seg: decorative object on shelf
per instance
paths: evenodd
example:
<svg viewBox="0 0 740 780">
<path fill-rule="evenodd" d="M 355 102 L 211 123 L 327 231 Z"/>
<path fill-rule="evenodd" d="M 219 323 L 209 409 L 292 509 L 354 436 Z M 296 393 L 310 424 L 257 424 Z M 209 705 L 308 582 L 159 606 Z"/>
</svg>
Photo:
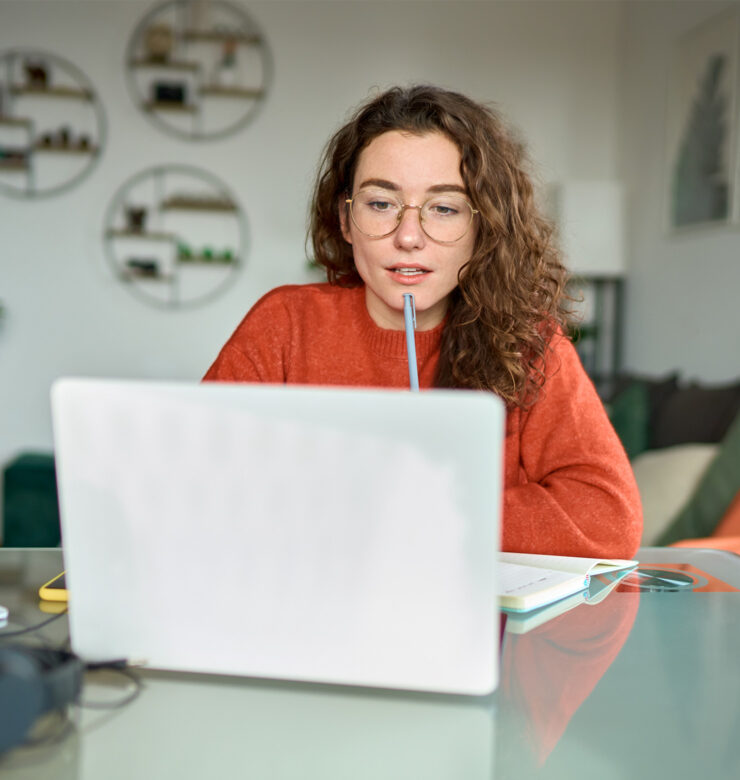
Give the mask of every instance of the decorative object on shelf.
<svg viewBox="0 0 740 780">
<path fill-rule="evenodd" d="M 149 61 L 153 63 L 166 63 L 171 57 L 175 42 L 173 30 L 169 25 L 163 24 L 153 24 L 143 32 L 143 43 L 146 55 Z"/>
<path fill-rule="evenodd" d="M 185 106 L 187 102 L 187 84 L 184 82 L 167 82 L 157 81 L 152 84 L 152 104 L 165 105 Z"/>
<path fill-rule="evenodd" d="M 9 50 L 0 53 L 0 191 L 15 196 L 33 198 L 57 194 L 77 184 L 91 171 L 101 155 L 105 140 L 106 124 L 103 109 L 91 82 L 74 64 L 54 54 L 28 50 Z"/>
<path fill-rule="evenodd" d="M 127 259 L 125 263 L 126 270 L 131 274 L 155 278 L 161 276 L 159 264 L 156 258 L 143 258 L 133 257 Z"/>
<path fill-rule="evenodd" d="M 60 149 L 67 149 L 70 145 L 70 140 L 71 132 L 69 126 L 63 126 L 58 130 L 58 134 L 57 136 L 58 140 L 57 142 Z"/>
<path fill-rule="evenodd" d="M 620 182 L 608 180 L 570 180 L 551 185 L 548 192 L 548 213 L 555 224 L 565 264 L 571 274 L 568 290 L 578 305 L 579 322 L 571 335 L 586 370 L 601 393 L 608 393 L 612 382 L 621 368 L 625 262 L 624 251 L 624 192 Z"/>
<path fill-rule="evenodd" d="M 0 146 L 0 173 L 5 172 L 18 170 L 23 171 L 27 170 L 30 150 L 26 148 L 19 148 Z"/>
<path fill-rule="evenodd" d="M 146 302 L 160 307 L 175 308 L 203 303 L 215 297 L 229 286 L 244 263 L 247 253 L 248 229 L 246 217 L 234 196 L 220 180 L 208 172 L 191 166 L 168 165 L 146 169 L 125 182 L 115 194 L 107 211 L 105 223 L 105 244 L 107 257 L 115 275 L 135 295 Z"/>
<path fill-rule="evenodd" d="M 35 62 L 27 59 L 24 63 L 24 69 L 28 87 L 40 87 L 45 88 L 48 86 L 49 74 L 47 66 L 42 62 Z"/>
<path fill-rule="evenodd" d="M 667 134 L 668 173 L 666 207 L 667 229 L 675 231 L 698 226 L 725 225 L 740 217 L 740 194 L 737 189 L 738 141 L 737 113 L 740 106 L 738 72 L 738 41 L 740 12 L 734 7 L 719 14 L 686 34 L 677 45 L 670 92 Z"/>
<path fill-rule="evenodd" d="M 143 232 L 145 228 L 147 211 L 146 207 L 132 206 L 126 206 L 125 210 L 126 226 L 129 231 L 133 233 L 139 233 Z"/>
<path fill-rule="evenodd" d="M 160 128 L 191 140 L 222 137 L 234 133 L 252 119 L 265 98 L 271 81 L 272 61 L 264 36 L 243 8 L 220 0 L 168 0 L 154 7 L 142 20 L 132 34 L 127 50 L 127 72 L 129 88 L 135 103 Z"/>
<path fill-rule="evenodd" d="M 239 43 L 237 38 L 233 37 L 228 37 L 229 33 L 227 32 L 221 45 L 221 52 L 212 77 L 212 84 L 225 87 L 234 87 L 238 86 L 237 52 Z"/>
</svg>

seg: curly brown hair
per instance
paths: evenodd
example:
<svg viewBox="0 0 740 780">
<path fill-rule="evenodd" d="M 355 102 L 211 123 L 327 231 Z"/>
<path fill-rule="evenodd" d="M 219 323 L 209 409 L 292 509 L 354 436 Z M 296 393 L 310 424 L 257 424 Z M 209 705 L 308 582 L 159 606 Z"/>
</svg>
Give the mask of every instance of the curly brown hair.
<svg viewBox="0 0 740 780">
<path fill-rule="evenodd" d="M 338 204 L 353 190 L 353 180 L 360 153 L 375 137 L 394 130 L 417 134 L 441 132 L 456 144 L 461 153 L 461 174 L 473 206 L 481 212 L 473 254 L 460 271 L 458 287 L 451 293 L 434 386 L 492 390 L 509 404 L 527 408 L 536 400 L 545 378 L 545 358 L 550 340 L 558 328 L 566 329 L 570 314 L 566 304 L 566 272 L 553 237 L 553 225 L 540 214 L 535 204 L 533 184 L 526 170 L 525 148 L 495 110 L 458 93 L 429 85 L 391 88 L 360 106 L 345 125 L 329 140 L 321 160 L 312 202 L 309 235 L 316 263 L 324 267 L 330 283 L 348 287 L 363 284 L 354 263 L 352 246 L 343 238 Z"/>
</svg>

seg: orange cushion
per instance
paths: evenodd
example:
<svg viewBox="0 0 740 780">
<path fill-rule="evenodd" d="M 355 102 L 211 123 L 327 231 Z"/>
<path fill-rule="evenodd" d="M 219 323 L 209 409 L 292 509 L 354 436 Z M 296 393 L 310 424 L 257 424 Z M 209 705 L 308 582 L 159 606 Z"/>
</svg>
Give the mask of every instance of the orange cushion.
<svg viewBox="0 0 740 780">
<path fill-rule="evenodd" d="M 738 491 L 719 523 L 712 534 L 712 537 L 717 537 L 740 536 L 740 491 Z"/>
<path fill-rule="evenodd" d="M 709 537 L 689 539 L 676 542 L 668 546 L 675 547 L 704 548 L 718 549 L 728 551 L 740 555 L 740 535 L 735 536 Z"/>
<path fill-rule="evenodd" d="M 740 491 L 738 491 L 716 528 L 711 537 L 695 538 L 678 541 L 668 546 L 677 547 L 706 548 L 726 550 L 740 555 Z"/>
</svg>

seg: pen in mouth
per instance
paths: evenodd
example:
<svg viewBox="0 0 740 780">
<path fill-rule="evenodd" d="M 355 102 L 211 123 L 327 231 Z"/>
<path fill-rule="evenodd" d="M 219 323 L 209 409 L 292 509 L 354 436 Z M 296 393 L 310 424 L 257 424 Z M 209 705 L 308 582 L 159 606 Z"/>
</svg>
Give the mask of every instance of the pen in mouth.
<svg viewBox="0 0 740 780">
<path fill-rule="evenodd" d="M 406 337 L 407 353 L 409 372 L 410 389 L 413 391 L 419 391 L 418 372 L 415 344 L 415 336 L 416 316 L 414 295 L 410 293 L 403 294 L 404 306 L 404 318 Z"/>
</svg>

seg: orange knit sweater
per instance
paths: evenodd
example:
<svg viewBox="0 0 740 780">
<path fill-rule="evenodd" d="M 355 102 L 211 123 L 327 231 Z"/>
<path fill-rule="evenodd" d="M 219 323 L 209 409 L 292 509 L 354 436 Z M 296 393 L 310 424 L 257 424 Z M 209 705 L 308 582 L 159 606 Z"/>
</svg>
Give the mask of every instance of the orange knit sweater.
<svg viewBox="0 0 740 780">
<path fill-rule="evenodd" d="M 632 557 L 639 545 L 642 523 L 639 495 L 626 454 L 569 339 L 556 335 L 547 360 L 546 382 L 537 402 L 527 412 L 515 407 L 508 408 L 506 429 L 502 550 L 596 557 Z M 208 380 L 406 388 L 409 380 L 404 331 L 381 330 L 371 319 L 365 306 L 364 287 L 345 289 L 325 284 L 278 287 L 256 303 L 236 329 L 203 379 Z M 415 334 L 420 388 L 431 388 L 438 363 L 442 326 Z"/>
</svg>

